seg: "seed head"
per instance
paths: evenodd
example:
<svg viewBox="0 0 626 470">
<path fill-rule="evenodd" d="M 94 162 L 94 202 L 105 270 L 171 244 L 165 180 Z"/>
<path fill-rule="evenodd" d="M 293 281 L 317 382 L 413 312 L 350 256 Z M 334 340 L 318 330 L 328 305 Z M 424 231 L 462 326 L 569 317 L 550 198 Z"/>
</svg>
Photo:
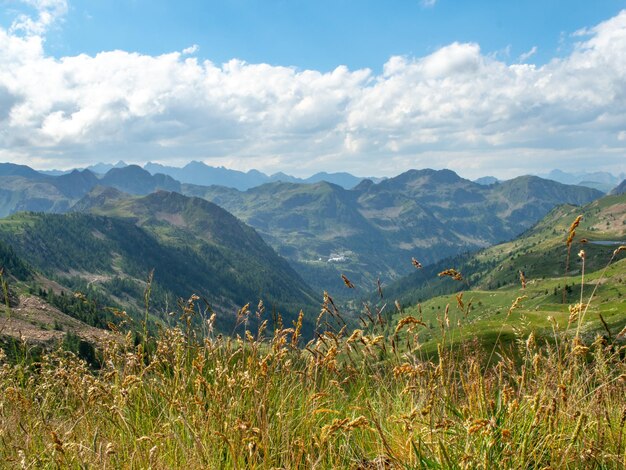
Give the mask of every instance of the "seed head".
<svg viewBox="0 0 626 470">
<path fill-rule="evenodd" d="M 522 302 L 526 299 L 527 299 L 527 296 L 524 295 L 524 296 L 517 297 L 515 301 L 512 304 L 510 308 L 508 313 L 511 314 L 513 311 L 514 310 L 520 307 Z"/>
<path fill-rule="evenodd" d="M 396 327 L 395 334 L 397 334 L 401 329 L 407 325 L 411 325 L 413 326 L 417 325 L 426 326 L 426 324 L 422 321 L 412 316 L 409 316 L 404 318 L 399 321 Z"/>
<path fill-rule="evenodd" d="M 582 219 L 582 215 L 580 215 L 576 217 L 576 218 L 569 228 L 567 241 L 565 245 L 570 246 L 575 236 L 576 230 L 576 229 L 579 225 Z"/>
<path fill-rule="evenodd" d="M 448 269 L 444 271 L 443 271 L 438 274 L 439 277 L 450 277 L 454 280 L 458 281 L 462 281 L 463 279 L 461 273 L 454 269 Z"/>
<path fill-rule="evenodd" d="M 344 283 L 348 288 L 353 289 L 356 287 L 354 285 L 345 275 L 341 274 L 342 280 L 343 278 Z"/>
</svg>

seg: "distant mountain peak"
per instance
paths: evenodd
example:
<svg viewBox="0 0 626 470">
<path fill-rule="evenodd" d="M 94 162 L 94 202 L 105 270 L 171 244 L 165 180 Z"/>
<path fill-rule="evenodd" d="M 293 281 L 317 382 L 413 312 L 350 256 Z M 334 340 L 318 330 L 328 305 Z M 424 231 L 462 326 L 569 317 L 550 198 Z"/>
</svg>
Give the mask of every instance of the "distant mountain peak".
<svg viewBox="0 0 626 470">
<path fill-rule="evenodd" d="M 132 164 L 124 167 L 115 167 L 110 169 L 107 173 L 107 174 L 124 173 L 137 173 L 135 174 L 144 173 L 149 174 L 149 172 L 148 172 L 138 165 Z"/>
<path fill-rule="evenodd" d="M 171 177 L 160 173 L 152 174 L 146 170 L 137 165 L 129 165 L 122 168 L 113 168 L 107 172 L 101 180 L 101 184 L 113 187 L 122 191 L 137 195 L 150 193 L 160 189 L 179 192 L 181 191 L 181 184 Z"/>
<path fill-rule="evenodd" d="M 86 212 L 95 207 L 102 207 L 107 203 L 129 197 L 129 195 L 109 186 L 95 186 L 94 188 L 74 205 L 71 210 L 75 212 Z"/>
<path fill-rule="evenodd" d="M 353 188 L 354 191 L 361 192 L 366 191 L 370 188 L 376 184 L 370 179 L 366 178 L 361 181 L 358 185 Z"/>
<path fill-rule="evenodd" d="M 622 174 L 619 175 L 605 171 L 583 172 L 568 172 L 558 169 L 554 169 L 548 173 L 540 176 L 544 178 L 559 182 L 563 184 L 568 184 L 588 187 L 596 189 L 606 193 L 618 184 L 626 175 Z"/>
<path fill-rule="evenodd" d="M 626 179 L 624 179 L 619 185 L 612 190 L 611 190 L 609 194 L 612 195 L 617 195 L 626 194 Z"/>
<path fill-rule="evenodd" d="M 204 168 L 209 168 L 209 166 L 203 162 L 201 161 L 193 160 L 191 161 L 182 168 L 186 168 L 190 169 L 199 167 Z"/>
<path fill-rule="evenodd" d="M 12 163 L 0 163 L 0 176 L 20 176 L 25 177 L 30 179 L 43 177 L 44 175 L 29 167 L 25 165 L 21 165 Z"/>
<path fill-rule="evenodd" d="M 490 185 L 499 183 L 501 181 L 497 178 L 492 176 L 483 176 L 473 181 L 476 183 L 482 185 L 488 186 Z"/>
<path fill-rule="evenodd" d="M 463 179 L 458 174 L 451 170 L 447 169 L 436 170 L 428 168 L 424 169 L 411 169 L 395 177 L 384 180 L 389 184 L 393 184 L 397 183 L 404 184 L 416 182 L 423 179 L 431 183 L 442 184 L 450 184 L 455 183 Z"/>
<path fill-rule="evenodd" d="M 279 178 L 284 177 L 293 178 L 292 176 L 285 174 L 287 173 L 281 172 L 277 172 L 275 173 L 274 173 L 269 177 L 274 178 Z"/>
<path fill-rule="evenodd" d="M 88 195 L 95 196 L 99 196 L 104 197 L 108 199 L 118 199 L 128 197 L 128 194 L 125 193 L 112 187 L 104 186 L 96 186 Z"/>
<path fill-rule="evenodd" d="M 161 203 L 166 202 L 172 202 L 177 203 L 182 202 L 186 202 L 192 199 L 197 199 L 185 196 L 177 192 L 165 190 L 166 189 L 158 189 L 142 198 L 146 201 L 157 202 Z"/>
<path fill-rule="evenodd" d="M 110 170 L 114 168 L 123 168 L 128 166 L 124 161 L 120 160 L 114 164 L 100 162 L 93 165 L 87 167 L 86 169 L 90 170 L 95 173 L 100 174 L 105 174 Z"/>
<path fill-rule="evenodd" d="M 204 186 L 210 186 L 217 185 L 232 188 L 243 191 L 265 184 L 277 181 L 296 183 L 314 184 L 324 180 L 347 189 L 353 188 L 363 179 L 346 172 L 329 173 L 325 172 L 319 172 L 307 178 L 300 178 L 281 172 L 274 173 L 270 176 L 256 169 L 244 171 L 229 169 L 223 166 L 211 166 L 201 161 L 194 160 L 181 167 L 166 166 L 150 162 L 144 165 L 144 169 L 153 174 L 158 173 L 166 174 L 183 183 Z"/>
</svg>

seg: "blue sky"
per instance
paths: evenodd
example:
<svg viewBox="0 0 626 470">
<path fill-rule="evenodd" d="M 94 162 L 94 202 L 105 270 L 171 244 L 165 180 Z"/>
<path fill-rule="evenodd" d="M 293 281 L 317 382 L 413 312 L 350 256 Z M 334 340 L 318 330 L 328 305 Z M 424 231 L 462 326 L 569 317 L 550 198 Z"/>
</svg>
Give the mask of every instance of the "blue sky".
<svg viewBox="0 0 626 470">
<path fill-rule="evenodd" d="M 154 55 L 180 50 L 195 44 L 199 46 L 198 56 L 219 63 L 235 58 L 254 63 L 265 63 L 328 71 L 345 64 L 351 69 L 368 68 L 378 71 L 392 55 L 423 56 L 453 41 L 479 43 L 484 53 L 493 54 L 509 62 L 516 62 L 519 56 L 537 47 L 533 62 L 540 64 L 569 52 L 571 33 L 609 18 L 626 6 L 626 0 L 543 0 L 513 1 L 483 0 L 439 0 L 430 6 L 419 0 L 212 0 L 70 0 L 68 16 L 48 35 L 46 49 L 57 57 L 118 49 Z M 4 1 L 12 9 L 28 10 L 27 5 Z M 8 7 L 3 18 L 4 25 L 9 26 L 13 16 Z"/>
<path fill-rule="evenodd" d="M 583 1 L 335 0 L 234 0 L 230 1 L 96 0 L 0 0 L 0 160 L 30 164 L 40 168 L 83 166 L 98 161 L 160 162 L 179 166 L 193 159 L 244 170 L 286 171 L 303 177 L 318 171 L 347 171 L 363 175 L 392 175 L 413 167 L 450 168 L 469 178 L 490 174 L 501 178 L 553 169 L 626 171 L 626 0 Z"/>
</svg>

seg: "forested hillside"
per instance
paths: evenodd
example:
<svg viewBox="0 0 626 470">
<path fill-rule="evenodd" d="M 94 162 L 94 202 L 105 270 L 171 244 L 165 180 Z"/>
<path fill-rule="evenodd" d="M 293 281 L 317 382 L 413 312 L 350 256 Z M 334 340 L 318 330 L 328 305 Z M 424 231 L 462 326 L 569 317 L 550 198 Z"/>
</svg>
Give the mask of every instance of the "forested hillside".
<svg viewBox="0 0 626 470">
<path fill-rule="evenodd" d="M 143 294 L 149 274 L 154 270 L 151 298 L 154 317 L 167 320 L 168 309 L 174 309 L 179 299 L 188 299 L 193 293 L 204 297 L 211 308 L 221 313 L 218 326 L 225 331 L 234 326 L 238 309 L 249 302 L 254 307 L 263 299 L 269 314 L 281 312 L 286 321 L 297 316 L 300 308 L 313 309 L 314 295 L 285 261 L 280 259 L 253 231 L 222 210 L 205 201 L 193 200 L 171 193 L 156 193 L 143 201 L 139 199 L 132 202 L 138 214 L 144 209 L 156 211 L 141 222 L 137 217 L 107 217 L 76 212 L 62 215 L 27 213 L 17 214 L 0 221 L 0 240 L 13 248 L 18 255 L 43 274 L 72 290 L 95 290 L 105 296 L 100 302 L 113 301 L 138 315 L 143 309 Z M 195 233 L 167 220 L 171 214 L 183 213 L 181 203 L 195 216 Z"/>
</svg>

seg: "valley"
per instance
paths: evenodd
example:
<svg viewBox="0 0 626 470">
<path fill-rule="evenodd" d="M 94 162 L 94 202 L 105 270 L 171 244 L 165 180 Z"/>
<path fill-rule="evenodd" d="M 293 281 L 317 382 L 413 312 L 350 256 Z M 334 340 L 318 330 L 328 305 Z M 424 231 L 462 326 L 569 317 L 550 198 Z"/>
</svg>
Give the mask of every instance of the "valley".
<svg viewBox="0 0 626 470">
<path fill-rule="evenodd" d="M 517 236 L 538 221 L 550 210 L 561 203 L 584 204 L 601 196 L 600 192 L 587 188 L 566 185 L 530 176 L 521 177 L 492 186 L 484 186 L 459 177 L 452 171 L 414 170 L 378 183 L 366 180 L 350 191 L 329 183 L 302 185 L 287 183 L 272 183 L 242 192 L 221 187 L 183 186 L 183 192 L 210 200 L 225 208 L 252 226 L 282 255 L 288 259 L 310 285 L 319 290 L 332 290 L 333 285 L 323 279 L 337 279 L 342 272 L 367 289 L 373 289 L 378 278 L 386 282 L 397 279 L 412 272 L 411 258 L 415 257 L 428 264 L 468 251 L 474 251 Z"/>
</svg>

